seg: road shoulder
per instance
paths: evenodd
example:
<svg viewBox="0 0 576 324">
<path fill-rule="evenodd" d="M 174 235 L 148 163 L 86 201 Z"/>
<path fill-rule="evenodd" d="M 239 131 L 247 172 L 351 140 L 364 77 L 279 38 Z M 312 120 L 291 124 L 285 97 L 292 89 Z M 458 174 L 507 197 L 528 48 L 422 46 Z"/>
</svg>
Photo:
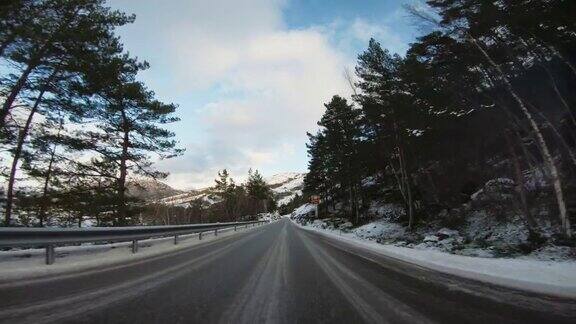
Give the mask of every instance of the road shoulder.
<svg viewBox="0 0 576 324">
<path fill-rule="evenodd" d="M 493 259 L 462 256 L 427 250 L 419 250 L 376 243 L 376 242 L 354 239 L 338 233 L 329 232 L 294 224 L 303 230 L 323 237 L 330 240 L 335 240 L 349 247 L 352 251 L 369 253 L 407 263 L 416 266 L 459 277 L 523 291 L 564 298 L 576 299 L 576 263 L 569 262 L 563 263 L 509 259 Z"/>
</svg>

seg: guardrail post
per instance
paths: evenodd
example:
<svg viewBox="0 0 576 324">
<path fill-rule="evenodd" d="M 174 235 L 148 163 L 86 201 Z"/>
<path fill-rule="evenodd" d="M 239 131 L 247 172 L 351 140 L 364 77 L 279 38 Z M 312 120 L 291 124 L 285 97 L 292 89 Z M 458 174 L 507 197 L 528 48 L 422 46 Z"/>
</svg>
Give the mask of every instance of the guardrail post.
<svg viewBox="0 0 576 324">
<path fill-rule="evenodd" d="M 218 234 L 218 229 L 215 229 L 214 231 L 214 235 L 217 236 Z"/>
<path fill-rule="evenodd" d="M 133 240 L 132 243 L 132 253 L 137 253 L 138 251 L 138 242 L 137 240 Z"/>
<path fill-rule="evenodd" d="M 45 261 L 47 265 L 50 265 L 54 263 L 55 256 L 55 252 L 54 245 L 50 244 L 46 246 L 45 257 Z"/>
<path fill-rule="evenodd" d="M 202 232 L 199 232 L 199 240 L 202 240 Z"/>
<path fill-rule="evenodd" d="M 179 242 L 179 237 L 180 236 L 176 235 L 174 237 L 174 243 L 176 246 Z"/>
</svg>

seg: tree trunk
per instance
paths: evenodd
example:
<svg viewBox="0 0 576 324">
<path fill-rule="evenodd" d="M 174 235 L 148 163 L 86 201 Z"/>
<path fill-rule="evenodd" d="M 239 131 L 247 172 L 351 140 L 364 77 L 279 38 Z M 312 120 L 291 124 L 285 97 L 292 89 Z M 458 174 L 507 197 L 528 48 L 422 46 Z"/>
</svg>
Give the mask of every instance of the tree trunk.
<svg viewBox="0 0 576 324">
<path fill-rule="evenodd" d="M 556 95 L 560 101 L 567 112 L 572 122 L 573 126 L 575 126 L 576 128 L 576 118 L 570 107 L 562 94 L 559 89 L 557 85 L 556 81 L 554 77 L 548 68 L 543 65 L 541 65 L 541 66 L 548 76 L 550 81 L 550 84 Z"/>
<path fill-rule="evenodd" d="M 51 178 L 52 168 L 55 159 L 55 155 L 57 146 L 55 144 L 52 150 L 50 160 L 44 181 L 41 203 L 38 215 L 40 226 L 43 227 L 47 209 L 48 203 L 48 199 L 49 183 Z"/>
<path fill-rule="evenodd" d="M 429 183 L 431 187 L 433 194 L 432 192 L 432 197 L 434 200 L 434 201 L 436 204 L 440 204 L 439 193 L 437 187 L 431 174 L 429 170 L 425 170 L 426 176 Z"/>
<path fill-rule="evenodd" d="M 399 157 L 401 172 L 401 180 L 403 184 L 404 188 L 404 196 L 406 201 L 408 217 L 408 221 L 409 221 L 408 225 L 409 229 L 413 228 L 414 219 L 413 206 L 412 196 L 411 183 L 407 170 L 403 149 L 399 146 L 398 150 L 399 152 Z"/>
<path fill-rule="evenodd" d="M 119 221 L 124 222 L 127 216 L 126 203 L 126 187 L 127 169 L 128 151 L 130 143 L 129 135 L 130 129 L 129 131 L 128 119 L 123 109 L 122 111 L 123 125 L 123 131 L 124 135 L 123 137 L 121 158 L 120 165 L 120 172 L 119 177 L 117 181 L 118 201 L 118 213 Z"/>
<path fill-rule="evenodd" d="M 513 162 L 516 180 L 517 187 L 520 198 L 522 210 L 523 213 L 527 222 L 529 233 L 530 231 L 531 236 L 537 233 L 537 225 L 529 208 L 528 203 L 526 196 L 525 185 L 519 158 L 514 147 L 514 143 L 511 138 L 510 130 L 505 131 L 505 135 Z"/>
<path fill-rule="evenodd" d="M 514 89 L 511 83 L 500 67 L 490 56 L 478 42 L 472 36 L 468 35 L 468 40 L 478 49 L 492 67 L 497 71 L 501 78 L 507 91 L 508 91 L 516 102 L 527 119 L 535 135 L 538 144 L 543 156 L 543 159 L 548 168 L 553 185 L 559 210 L 559 215 L 563 233 L 568 238 L 572 237 L 570 222 L 568 217 L 565 199 L 559 173 L 544 137 L 539 128 L 535 120 L 523 101 Z"/>
<path fill-rule="evenodd" d="M 551 51 L 566 65 L 567 65 L 574 75 L 576 75 L 576 67 L 568 60 L 565 57 L 561 52 L 554 47 L 552 46 L 548 46 Z"/>
<path fill-rule="evenodd" d="M 11 90 L 3 104 L 0 113 L 0 127 L 4 126 L 6 122 L 6 119 L 12 107 L 12 106 L 18 95 L 27 82 L 29 76 L 36 66 L 36 64 L 32 63 L 27 66 L 27 67 L 21 75 L 14 86 Z"/>
<path fill-rule="evenodd" d="M 55 144 L 51 151 L 50 159 L 47 171 L 45 176 L 42 195 L 40 208 L 39 210 L 38 217 L 40 222 L 40 226 L 42 227 L 46 216 L 46 212 L 48 203 L 48 197 L 49 185 L 51 178 L 53 165 L 55 161 L 56 152 L 57 148 L 57 144 Z M 60 121 L 59 130 L 58 128 L 57 138 L 59 138 L 63 127 L 64 120 L 63 117 Z"/>
<path fill-rule="evenodd" d="M 350 211 L 350 217 L 353 217 L 354 213 L 354 207 L 352 187 L 351 184 L 348 189 L 349 193 Z"/>
<path fill-rule="evenodd" d="M 24 127 L 20 130 L 16 147 L 13 156 L 9 177 L 6 195 L 5 214 L 4 220 L 5 226 L 9 226 L 11 220 L 13 203 L 15 178 L 20 157 L 22 153 L 24 143 L 30 129 L 32 122 L 34 116 L 37 111 L 40 104 L 43 96 L 50 81 L 49 80 L 37 97 L 26 121 Z"/>
<path fill-rule="evenodd" d="M 413 229 L 414 223 L 414 216 L 413 203 L 412 192 L 411 187 L 407 178 L 407 189 L 408 207 L 409 223 L 408 225 L 409 229 Z"/>
<path fill-rule="evenodd" d="M 533 108 L 536 112 L 544 121 L 553 132 L 559 140 L 562 145 L 566 150 L 568 154 L 573 165 L 574 166 L 576 166 L 576 154 L 568 144 L 560 132 L 551 122 L 545 115 L 533 106 L 534 105 L 529 104 L 529 106 Z"/>
</svg>

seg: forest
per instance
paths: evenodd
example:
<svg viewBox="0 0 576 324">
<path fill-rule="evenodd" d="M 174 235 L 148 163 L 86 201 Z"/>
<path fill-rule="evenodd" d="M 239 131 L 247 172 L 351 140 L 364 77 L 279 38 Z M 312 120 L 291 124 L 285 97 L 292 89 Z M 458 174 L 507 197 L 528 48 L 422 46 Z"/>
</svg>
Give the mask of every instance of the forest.
<svg viewBox="0 0 576 324">
<path fill-rule="evenodd" d="M 0 193 L 4 225 L 42 226 L 53 221 L 62 224 L 81 224 L 85 214 L 94 217 L 100 225 L 123 225 L 135 223 L 140 204 L 126 192 L 130 175 L 160 180 L 167 175 L 154 169 L 152 156 L 162 159 L 174 157 L 183 153 L 165 126 L 178 120 L 174 115 L 177 105 L 158 100 L 154 92 L 138 79 L 138 74 L 149 67 L 148 63 L 127 52 L 116 33 L 117 28 L 134 22 L 135 16 L 109 9 L 104 0 L 5 0 L 0 7 L 0 156 L 0 175 L 6 184 Z"/>
<path fill-rule="evenodd" d="M 529 233 L 530 241 L 537 244 L 546 239 L 559 243 L 574 244 L 572 225 L 576 217 L 576 19 L 576 1 L 533 1 L 427 0 L 427 7 L 409 6 L 405 10 L 424 33 L 410 47 L 405 56 L 390 54 L 385 45 L 372 38 L 364 52 L 358 55 L 355 75 L 348 78 L 353 92 L 352 101 L 336 95 L 328 102 L 317 132 L 308 134 L 309 172 L 305 179 L 305 196 L 321 195 L 320 218 L 341 216 L 357 226 L 371 221 L 370 206 L 375 201 L 394 202 L 403 209 L 398 221 L 411 231 L 435 222 L 454 229 L 468 220 L 473 211 L 481 210 L 497 222 L 506 223 L 518 216 Z M 551 229 L 554 234 L 543 237 Z"/>
<path fill-rule="evenodd" d="M 222 169 L 218 173 L 213 186 L 199 190 L 193 190 L 180 195 L 172 196 L 145 204 L 145 208 L 140 209 L 140 222 L 145 224 L 164 225 L 217 222 L 256 220 L 259 215 L 275 212 L 277 208 L 277 202 L 271 189 L 258 170 L 249 169 L 247 180 L 243 183 L 237 183 L 227 169 Z"/>
<path fill-rule="evenodd" d="M 138 73 L 149 68 L 149 64 L 126 52 L 116 32 L 117 28 L 134 22 L 136 17 L 109 9 L 105 0 L 17 0 L 0 6 L 0 96 L 2 100 L 1 127 L 0 175 L 6 184 L 0 193 L 0 202 L 3 207 L 3 225 L 8 226 L 80 225 L 87 220 L 98 226 L 118 226 L 136 224 L 180 224 L 196 222 L 237 220 L 246 215 L 253 215 L 276 208 L 271 193 L 259 172 L 250 170 L 246 185 L 236 185 L 226 170 L 221 171 L 211 192 L 217 204 L 206 206 L 199 200 L 185 206 L 172 206 L 143 199 L 136 194 L 140 182 L 150 179 L 157 182 L 168 175 L 154 168 L 152 157 L 159 159 L 173 158 L 182 154 L 173 134 L 164 127 L 179 120 L 174 115 L 177 105 L 159 101 L 154 92 L 138 79 Z"/>
</svg>

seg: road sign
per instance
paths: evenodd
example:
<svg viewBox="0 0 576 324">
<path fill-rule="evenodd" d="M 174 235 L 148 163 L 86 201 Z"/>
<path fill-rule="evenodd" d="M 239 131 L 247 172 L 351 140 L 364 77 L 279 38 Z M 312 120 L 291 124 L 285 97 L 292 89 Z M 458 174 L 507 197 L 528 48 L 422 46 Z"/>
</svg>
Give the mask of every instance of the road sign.
<svg viewBox="0 0 576 324">
<path fill-rule="evenodd" d="M 310 203 L 315 204 L 319 204 L 320 202 L 320 196 L 314 195 L 313 194 L 310 198 Z"/>
</svg>

